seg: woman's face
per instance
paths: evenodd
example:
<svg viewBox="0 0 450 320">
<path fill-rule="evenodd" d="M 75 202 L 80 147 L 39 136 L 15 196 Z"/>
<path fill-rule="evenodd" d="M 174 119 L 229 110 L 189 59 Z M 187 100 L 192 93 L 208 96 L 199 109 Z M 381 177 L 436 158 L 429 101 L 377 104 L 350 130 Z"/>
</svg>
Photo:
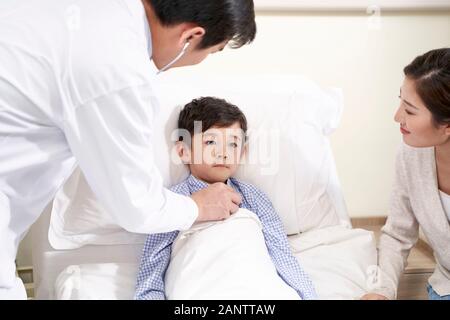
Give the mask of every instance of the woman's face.
<svg viewBox="0 0 450 320">
<path fill-rule="evenodd" d="M 447 125 L 434 125 L 432 115 L 421 99 L 416 91 L 414 80 L 405 77 L 403 84 L 400 90 L 400 104 L 394 118 L 396 122 L 400 124 L 400 130 L 403 136 L 403 141 L 407 144 L 413 147 L 426 147 L 437 146 L 447 142 L 450 138 L 446 132 Z"/>
</svg>

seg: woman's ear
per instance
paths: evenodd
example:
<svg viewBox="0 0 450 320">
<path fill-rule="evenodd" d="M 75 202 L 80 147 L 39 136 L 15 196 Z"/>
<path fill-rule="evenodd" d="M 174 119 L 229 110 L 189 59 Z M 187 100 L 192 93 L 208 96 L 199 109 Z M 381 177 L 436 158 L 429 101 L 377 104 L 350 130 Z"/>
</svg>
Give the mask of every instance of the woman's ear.
<svg viewBox="0 0 450 320">
<path fill-rule="evenodd" d="M 438 124 L 438 130 L 444 135 L 448 137 L 450 137 L 450 123 L 445 123 L 443 124 Z"/>
<path fill-rule="evenodd" d="M 177 141 L 176 144 L 176 149 L 177 153 L 184 164 L 190 164 L 191 162 L 191 154 L 190 150 L 187 145 L 183 142 L 181 141 Z"/>
<path fill-rule="evenodd" d="M 444 134 L 448 136 L 446 137 L 450 137 L 450 124 L 446 124 L 444 130 Z"/>
</svg>

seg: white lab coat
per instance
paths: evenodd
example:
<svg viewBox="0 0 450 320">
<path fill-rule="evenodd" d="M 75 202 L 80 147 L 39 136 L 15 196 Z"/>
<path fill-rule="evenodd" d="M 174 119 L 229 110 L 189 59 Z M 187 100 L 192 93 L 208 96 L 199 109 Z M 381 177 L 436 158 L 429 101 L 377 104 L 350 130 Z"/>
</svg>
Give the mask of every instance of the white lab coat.
<svg viewBox="0 0 450 320">
<path fill-rule="evenodd" d="M 77 165 L 81 168 L 91 188 L 119 225 L 131 232 L 152 233 L 189 229 L 197 217 L 198 210 L 194 200 L 172 193 L 163 187 L 161 176 L 154 164 L 151 142 L 152 124 L 156 110 L 152 89 L 151 38 L 148 23 L 141 0 L 0 0 L 0 299 L 15 287 L 14 262 L 19 242 Z"/>
</svg>

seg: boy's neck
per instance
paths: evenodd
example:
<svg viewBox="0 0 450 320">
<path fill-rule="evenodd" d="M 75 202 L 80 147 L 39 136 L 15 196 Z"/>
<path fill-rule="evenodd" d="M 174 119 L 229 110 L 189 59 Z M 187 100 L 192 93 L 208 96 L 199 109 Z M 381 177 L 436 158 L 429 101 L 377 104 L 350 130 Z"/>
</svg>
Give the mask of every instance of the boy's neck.
<svg viewBox="0 0 450 320">
<path fill-rule="evenodd" d="M 225 184 L 228 184 L 228 180 L 229 181 L 231 177 L 227 179 L 224 181 L 218 181 L 212 182 L 208 182 L 202 179 L 191 173 L 191 176 L 200 181 L 205 183 L 209 185 L 212 184 L 219 182 L 221 182 Z"/>
</svg>

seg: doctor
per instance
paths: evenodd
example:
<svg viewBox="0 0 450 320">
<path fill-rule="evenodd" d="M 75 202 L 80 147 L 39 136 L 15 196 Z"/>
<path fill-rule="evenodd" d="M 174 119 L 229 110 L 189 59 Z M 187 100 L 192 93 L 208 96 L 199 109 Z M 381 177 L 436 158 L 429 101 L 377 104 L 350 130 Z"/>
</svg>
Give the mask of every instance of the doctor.
<svg viewBox="0 0 450 320">
<path fill-rule="evenodd" d="M 119 225 L 131 232 L 153 233 L 187 229 L 196 221 L 224 219 L 239 208 L 240 196 L 223 184 L 215 184 L 189 198 L 178 195 L 163 188 L 161 175 L 153 164 L 151 141 L 155 102 L 151 84 L 152 60 L 160 71 L 199 63 L 209 55 L 221 50 L 228 44 L 235 49 L 253 41 L 256 31 L 253 0 L 2 0 L 0 4 L 0 299 L 26 297 L 23 285 L 15 275 L 15 259 L 19 242 L 77 165 L 81 168 L 91 188 Z"/>
</svg>

